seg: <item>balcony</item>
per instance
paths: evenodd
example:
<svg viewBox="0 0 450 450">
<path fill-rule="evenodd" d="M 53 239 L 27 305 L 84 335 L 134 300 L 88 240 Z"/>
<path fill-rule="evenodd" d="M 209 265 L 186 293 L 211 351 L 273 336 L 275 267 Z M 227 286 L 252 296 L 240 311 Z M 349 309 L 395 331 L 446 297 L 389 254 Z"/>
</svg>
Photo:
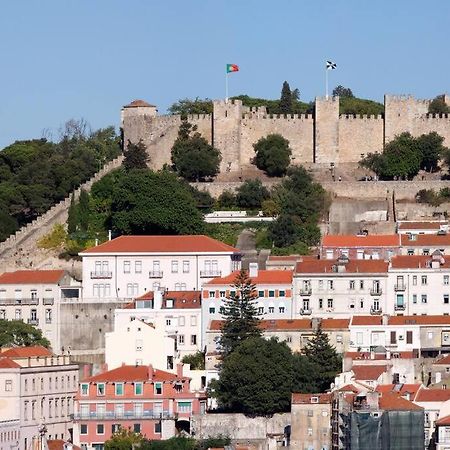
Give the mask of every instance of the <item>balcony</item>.
<svg viewBox="0 0 450 450">
<path fill-rule="evenodd" d="M 162 278 L 163 276 L 163 271 L 157 270 L 152 270 L 154 271 L 149 271 L 149 278 Z"/>
<path fill-rule="evenodd" d="M 301 296 L 311 296 L 312 294 L 312 288 L 308 286 L 304 286 L 306 287 L 301 288 L 299 292 Z"/>
<path fill-rule="evenodd" d="M 112 277 L 112 272 L 110 271 L 95 271 L 90 273 L 91 279 L 111 279 Z"/>
<path fill-rule="evenodd" d="M 176 414 L 168 411 L 159 412 L 152 410 L 145 410 L 143 411 L 130 411 L 118 412 L 114 411 L 96 412 L 95 411 L 87 413 L 81 412 L 77 412 L 73 414 L 73 420 L 107 420 L 150 419 L 164 419 L 175 418 Z"/>
<path fill-rule="evenodd" d="M 373 315 L 380 315 L 382 314 L 382 310 L 381 308 L 377 308 L 371 307 L 370 310 L 370 314 Z"/>
<path fill-rule="evenodd" d="M 8 298 L 3 298 L 5 299 L 0 299 L 0 305 L 38 305 L 39 303 L 39 299 L 37 298 Z"/>
<path fill-rule="evenodd" d="M 382 294 L 382 288 L 380 287 L 376 287 L 378 288 L 374 288 L 370 289 L 370 295 L 374 296 L 378 296 Z"/>
<path fill-rule="evenodd" d="M 308 308 L 303 308 L 301 309 L 300 310 L 300 315 L 311 315 L 312 313 L 312 309 Z"/>
<path fill-rule="evenodd" d="M 37 326 L 38 324 L 39 326 L 39 319 L 35 318 L 29 318 L 27 321 L 28 324 Z"/>
<path fill-rule="evenodd" d="M 406 289 L 406 285 L 402 283 L 398 283 L 394 285 L 394 290 L 398 292 L 399 291 L 405 291 Z"/>
<path fill-rule="evenodd" d="M 54 298 L 44 298 L 43 300 L 43 304 L 46 305 L 53 305 L 54 303 Z"/>
<path fill-rule="evenodd" d="M 400 305 L 396 304 L 395 306 L 394 304 L 394 310 L 397 311 L 404 311 L 406 309 L 406 305 Z"/>
<path fill-rule="evenodd" d="M 200 271 L 200 277 L 203 278 L 208 278 L 221 277 L 221 271 L 217 270 L 203 270 L 205 271 Z"/>
</svg>

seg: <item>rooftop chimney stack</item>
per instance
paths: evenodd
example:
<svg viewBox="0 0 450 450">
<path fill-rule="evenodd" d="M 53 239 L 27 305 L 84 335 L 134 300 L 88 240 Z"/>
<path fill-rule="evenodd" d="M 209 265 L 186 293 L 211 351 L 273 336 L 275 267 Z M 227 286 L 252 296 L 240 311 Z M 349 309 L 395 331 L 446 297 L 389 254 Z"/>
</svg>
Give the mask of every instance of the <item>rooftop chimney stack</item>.
<svg viewBox="0 0 450 450">
<path fill-rule="evenodd" d="M 182 376 L 183 378 L 183 368 L 184 364 L 180 363 L 178 363 L 177 366 L 177 377 L 181 378 Z"/>
<path fill-rule="evenodd" d="M 148 366 L 148 380 L 153 380 L 153 373 L 154 375 L 153 367 L 150 363 Z"/>
<path fill-rule="evenodd" d="M 252 262 L 249 265 L 249 277 L 252 278 L 256 278 L 258 275 L 258 263 Z"/>
</svg>

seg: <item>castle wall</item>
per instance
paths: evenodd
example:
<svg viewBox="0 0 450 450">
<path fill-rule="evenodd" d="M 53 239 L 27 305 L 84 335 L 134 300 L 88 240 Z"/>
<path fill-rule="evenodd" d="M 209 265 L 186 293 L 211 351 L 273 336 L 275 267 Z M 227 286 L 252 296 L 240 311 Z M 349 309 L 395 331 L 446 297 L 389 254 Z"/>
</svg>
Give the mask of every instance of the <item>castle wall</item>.
<svg viewBox="0 0 450 450">
<path fill-rule="evenodd" d="M 319 163 L 339 163 L 339 98 L 334 97 L 329 99 L 321 98 L 316 98 L 315 109 L 315 149 L 314 162 Z"/>
<path fill-rule="evenodd" d="M 444 115 L 440 117 L 426 114 L 428 115 L 416 118 L 412 121 L 412 132 L 413 136 L 419 136 L 422 134 L 426 134 L 435 131 L 444 138 L 444 145 L 450 146 L 450 115 Z"/>
</svg>

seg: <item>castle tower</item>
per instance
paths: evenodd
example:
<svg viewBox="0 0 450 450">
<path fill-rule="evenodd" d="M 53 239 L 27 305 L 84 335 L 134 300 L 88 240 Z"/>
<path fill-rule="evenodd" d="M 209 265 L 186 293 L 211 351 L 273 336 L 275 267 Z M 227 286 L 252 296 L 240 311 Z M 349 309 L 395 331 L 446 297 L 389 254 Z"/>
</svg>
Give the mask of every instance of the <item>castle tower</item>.
<svg viewBox="0 0 450 450">
<path fill-rule="evenodd" d="M 327 164 L 333 163 L 337 164 L 339 161 L 339 97 L 332 97 L 328 98 L 315 98 L 315 125 L 314 136 L 315 140 L 314 151 L 314 163 Z"/>
<path fill-rule="evenodd" d="M 218 100 L 213 102 L 213 146 L 221 151 L 222 159 L 220 169 L 222 173 L 233 171 L 239 171 L 241 162 L 240 159 L 240 150 L 241 128 L 242 116 L 243 110 L 242 105 L 242 101 L 238 100 L 230 101 Z"/>
</svg>

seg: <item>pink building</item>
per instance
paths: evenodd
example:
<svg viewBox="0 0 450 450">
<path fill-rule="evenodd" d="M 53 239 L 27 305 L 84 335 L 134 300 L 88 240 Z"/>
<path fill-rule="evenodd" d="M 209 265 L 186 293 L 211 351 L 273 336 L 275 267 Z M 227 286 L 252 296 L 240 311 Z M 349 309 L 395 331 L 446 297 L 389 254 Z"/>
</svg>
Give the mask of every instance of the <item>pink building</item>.
<svg viewBox="0 0 450 450">
<path fill-rule="evenodd" d="M 74 429 L 74 443 L 84 448 L 103 449 L 103 445 L 119 427 L 129 428 L 144 435 L 149 439 L 167 439 L 175 435 L 175 429 L 190 431 L 190 419 L 193 414 L 201 414 L 205 412 L 206 404 L 206 395 L 204 391 L 193 392 L 190 388 L 190 378 L 183 376 L 183 365 L 179 364 L 177 374 L 155 369 L 151 366 L 132 366 L 126 365 L 88 378 L 80 382 L 80 388 L 75 400 Z"/>
</svg>

